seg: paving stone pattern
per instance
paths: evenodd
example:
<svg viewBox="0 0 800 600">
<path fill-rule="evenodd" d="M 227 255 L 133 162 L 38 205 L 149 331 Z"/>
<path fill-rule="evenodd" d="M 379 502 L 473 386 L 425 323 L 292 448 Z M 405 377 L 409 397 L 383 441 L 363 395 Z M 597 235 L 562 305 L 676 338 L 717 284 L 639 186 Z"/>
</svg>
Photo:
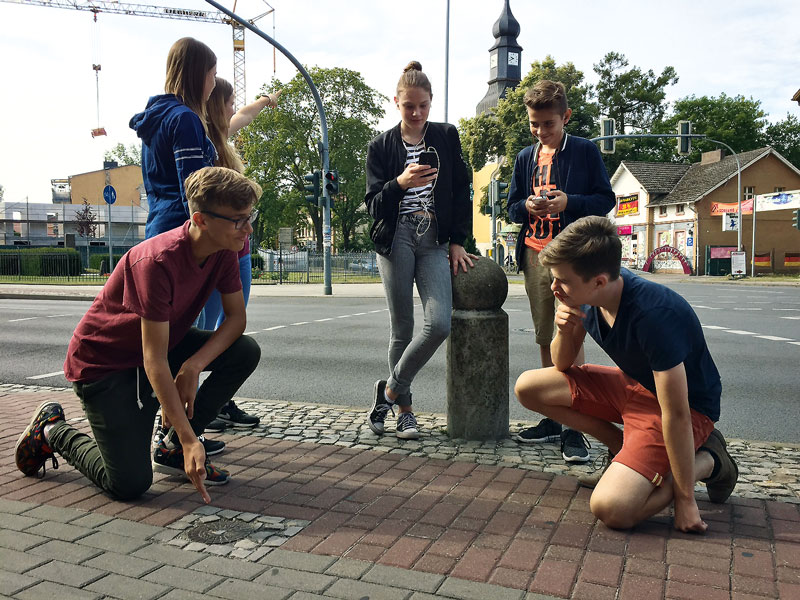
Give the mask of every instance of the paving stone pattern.
<svg viewBox="0 0 800 600">
<path fill-rule="evenodd" d="M 13 445 L 39 402 L 48 397 L 62 402 L 68 417 L 84 428 L 77 397 L 63 389 L 28 386 L 0 386 L 0 405 L 7 433 L 0 435 L 0 596 L 19 598 L 237 598 L 470 598 L 631 598 L 800 598 L 800 524 L 796 479 L 763 485 L 798 474 L 794 448 L 736 441 L 730 444 L 748 480 L 725 505 L 698 502 L 710 531 L 702 537 L 674 532 L 668 511 L 628 532 L 611 531 L 595 520 L 588 509 L 589 495 L 565 469 L 555 446 L 519 447 L 511 441 L 494 444 L 455 443 L 445 436 L 443 417 L 421 415 L 424 436 L 417 442 L 398 442 L 391 434 L 379 439 L 363 430 L 364 412 L 323 406 L 241 401 L 241 407 L 261 414 L 265 427 L 219 435 L 229 446 L 215 461 L 233 473 L 229 485 L 211 488 L 212 506 L 203 506 L 195 490 L 179 478 L 157 475 L 152 489 L 137 502 L 117 502 L 99 492 L 68 464 L 39 479 L 21 477 L 13 463 Z M 237 543 L 193 546 L 186 533 L 197 524 L 216 520 L 257 524 L 264 536 Z"/>
</svg>

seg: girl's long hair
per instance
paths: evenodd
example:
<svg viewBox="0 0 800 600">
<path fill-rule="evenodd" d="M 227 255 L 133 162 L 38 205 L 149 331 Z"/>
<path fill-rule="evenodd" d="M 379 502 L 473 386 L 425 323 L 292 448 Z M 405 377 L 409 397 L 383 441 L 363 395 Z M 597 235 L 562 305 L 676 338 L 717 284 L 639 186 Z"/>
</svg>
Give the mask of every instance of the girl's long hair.
<svg viewBox="0 0 800 600">
<path fill-rule="evenodd" d="M 233 94 L 233 86 L 226 80 L 217 76 L 215 88 L 208 100 L 206 109 L 207 115 L 206 119 L 208 135 L 217 150 L 218 158 L 215 165 L 233 169 L 241 173 L 244 171 L 244 166 L 234 147 L 228 141 L 228 135 L 230 122 L 226 113 L 226 104 Z"/>
<path fill-rule="evenodd" d="M 191 37 L 184 37 L 175 42 L 170 49 L 167 60 L 165 92 L 179 97 L 183 103 L 200 117 L 205 123 L 206 101 L 204 94 L 204 89 L 206 74 L 216 65 L 217 60 L 213 51 L 203 43 Z"/>
</svg>

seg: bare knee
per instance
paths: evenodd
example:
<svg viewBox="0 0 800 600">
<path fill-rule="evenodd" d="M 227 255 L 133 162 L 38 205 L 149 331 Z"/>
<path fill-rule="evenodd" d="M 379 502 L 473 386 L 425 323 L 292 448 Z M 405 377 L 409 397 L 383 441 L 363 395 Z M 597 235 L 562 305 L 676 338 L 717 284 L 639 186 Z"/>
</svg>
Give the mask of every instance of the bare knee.
<svg viewBox="0 0 800 600">
<path fill-rule="evenodd" d="M 522 406 L 534 411 L 541 412 L 541 408 L 546 405 L 545 399 L 547 386 L 543 373 L 544 369 L 537 369 L 524 372 L 518 378 L 515 384 L 514 391 L 516 397 Z"/>
<path fill-rule="evenodd" d="M 633 527 L 636 523 L 634 516 L 635 512 L 630 507 L 615 501 L 609 497 L 593 494 L 590 499 L 590 509 L 593 515 L 611 529 L 628 529 Z"/>
</svg>

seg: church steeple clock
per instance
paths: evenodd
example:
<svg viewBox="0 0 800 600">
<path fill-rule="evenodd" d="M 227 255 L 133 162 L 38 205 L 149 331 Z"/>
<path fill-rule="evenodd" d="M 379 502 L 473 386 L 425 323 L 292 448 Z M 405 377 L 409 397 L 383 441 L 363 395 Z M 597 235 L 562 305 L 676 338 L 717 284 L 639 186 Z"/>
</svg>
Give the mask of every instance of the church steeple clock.
<svg viewBox="0 0 800 600">
<path fill-rule="evenodd" d="M 511 12 L 508 0 L 504 0 L 504 6 L 500 16 L 493 26 L 492 31 L 496 41 L 489 50 L 490 64 L 490 73 L 489 88 L 486 94 L 476 108 L 476 114 L 481 114 L 496 106 L 500 98 L 505 97 L 507 90 L 515 87 L 521 80 L 521 58 L 522 48 L 517 42 L 517 38 L 520 32 L 520 25 Z"/>
</svg>

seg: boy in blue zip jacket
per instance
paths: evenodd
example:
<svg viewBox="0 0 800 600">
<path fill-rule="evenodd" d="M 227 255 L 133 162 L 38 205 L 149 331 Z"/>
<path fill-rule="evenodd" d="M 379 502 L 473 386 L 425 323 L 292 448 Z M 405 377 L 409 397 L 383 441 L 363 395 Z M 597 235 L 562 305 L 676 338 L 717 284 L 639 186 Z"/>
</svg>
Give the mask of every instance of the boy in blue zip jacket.
<svg viewBox="0 0 800 600">
<path fill-rule="evenodd" d="M 524 99 L 528 114 L 530 130 L 535 142 L 521 151 L 516 158 L 508 195 L 507 208 L 511 221 L 522 225 L 516 244 L 515 258 L 523 273 L 535 330 L 536 343 L 540 347 L 541 367 L 553 366 L 549 345 L 554 335 L 555 299 L 550 289 L 552 280 L 549 270 L 538 263 L 539 252 L 569 224 L 584 216 L 609 214 L 616 202 L 606 170 L 597 147 L 589 140 L 568 134 L 563 130 L 573 113 L 568 106 L 565 86 L 559 82 L 542 80 L 525 92 Z M 537 426 L 521 431 L 514 439 L 524 443 L 561 440 L 562 457 L 569 462 L 587 462 L 589 457 L 587 445 L 582 435 L 574 430 L 562 430 L 561 424 L 545 418 Z M 582 351 L 579 358 L 582 363 Z"/>
</svg>

